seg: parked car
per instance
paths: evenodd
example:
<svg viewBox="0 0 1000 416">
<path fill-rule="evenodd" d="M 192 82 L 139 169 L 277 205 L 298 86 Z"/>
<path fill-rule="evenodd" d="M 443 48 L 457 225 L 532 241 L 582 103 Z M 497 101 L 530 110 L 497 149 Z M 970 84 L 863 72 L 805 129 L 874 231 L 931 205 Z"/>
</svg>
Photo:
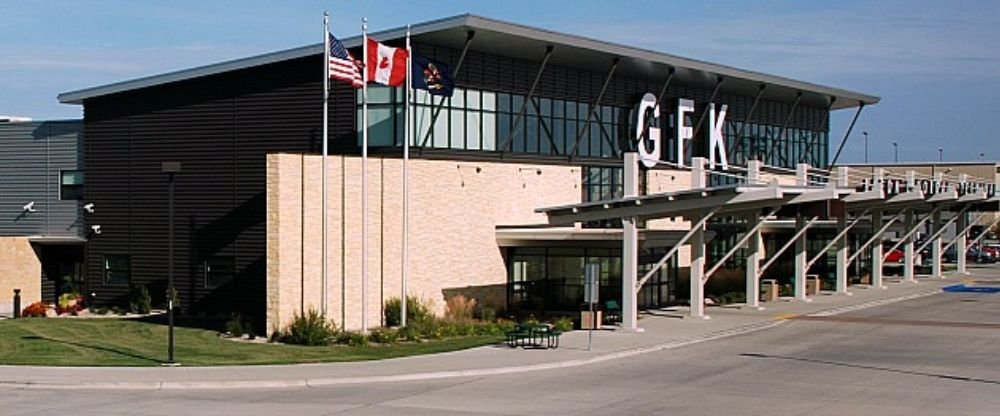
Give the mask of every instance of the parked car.
<svg viewBox="0 0 1000 416">
<path fill-rule="evenodd" d="M 886 254 L 884 261 L 886 263 L 902 263 L 904 259 L 905 254 L 902 250 L 898 249 L 894 249 Z"/>
<path fill-rule="evenodd" d="M 978 247 L 970 247 L 966 253 L 966 260 L 971 261 L 977 263 L 993 263 L 997 262 L 997 257 L 992 251 L 988 250 L 982 250 Z"/>
</svg>

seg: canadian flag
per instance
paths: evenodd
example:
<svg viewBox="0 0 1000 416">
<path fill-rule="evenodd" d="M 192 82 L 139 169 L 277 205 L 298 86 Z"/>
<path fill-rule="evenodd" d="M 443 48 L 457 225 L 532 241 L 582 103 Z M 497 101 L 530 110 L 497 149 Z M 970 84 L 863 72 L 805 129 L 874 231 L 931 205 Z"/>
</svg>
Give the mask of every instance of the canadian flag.
<svg viewBox="0 0 1000 416">
<path fill-rule="evenodd" d="M 368 38 L 367 53 L 367 68 L 369 80 L 385 85 L 392 86 L 399 86 L 404 83 L 406 76 L 406 64 L 408 57 L 408 51 L 404 48 L 397 48 L 386 46 L 371 38 Z"/>
</svg>

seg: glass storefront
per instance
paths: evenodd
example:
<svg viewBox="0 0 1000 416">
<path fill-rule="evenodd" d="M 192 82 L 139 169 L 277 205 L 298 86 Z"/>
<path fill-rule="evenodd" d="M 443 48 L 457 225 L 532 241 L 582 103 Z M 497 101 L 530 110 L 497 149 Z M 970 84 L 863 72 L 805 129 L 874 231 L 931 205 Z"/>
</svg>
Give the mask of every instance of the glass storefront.
<svg viewBox="0 0 1000 416">
<path fill-rule="evenodd" d="M 598 264 L 600 272 L 599 295 L 602 306 L 608 300 L 622 301 L 621 250 L 617 248 L 539 247 L 517 247 L 508 249 L 508 307 L 512 312 L 523 311 L 534 313 L 577 311 L 581 309 L 584 299 L 585 264 Z M 676 267 L 672 263 L 652 277 L 639 293 L 639 308 L 651 308 L 665 305 L 671 301 L 673 278 L 676 274 Z M 650 269 L 653 263 L 664 254 L 665 250 L 658 249 L 653 251 L 644 251 L 640 258 L 640 276 Z"/>
</svg>

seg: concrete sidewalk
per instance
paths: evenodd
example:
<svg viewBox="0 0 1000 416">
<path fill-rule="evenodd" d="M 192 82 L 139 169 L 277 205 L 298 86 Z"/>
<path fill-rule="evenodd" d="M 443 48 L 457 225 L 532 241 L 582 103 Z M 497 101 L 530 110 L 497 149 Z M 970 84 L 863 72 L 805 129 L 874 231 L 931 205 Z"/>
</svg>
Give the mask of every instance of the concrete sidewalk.
<svg viewBox="0 0 1000 416">
<path fill-rule="evenodd" d="M 366 362 L 264 366 L 187 367 L 166 368 L 146 367 L 52 367 L 0 366 L 0 387 L 13 388 L 78 389 L 200 389 L 223 388 L 277 388 L 302 387 L 492 375 L 536 371 L 585 365 L 656 351 L 680 347 L 769 328 L 784 323 L 788 317 L 806 314 L 830 315 L 940 293 L 941 287 L 973 279 L 993 279 L 1000 274 L 987 269 L 971 269 L 972 275 L 942 279 L 921 278 L 915 283 L 904 283 L 888 279 L 884 290 L 855 285 L 849 289 L 853 296 L 822 294 L 807 302 L 787 300 L 764 304 L 767 310 L 755 310 L 737 307 L 709 307 L 706 311 L 712 319 L 687 319 L 687 308 L 654 311 L 642 315 L 639 323 L 644 332 L 598 331 L 593 332 L 593 350 L 587 351 L 588 331 L 575 331 L 563 335 L 560 348 L 547 350 L 511 349 L 504 345 L 490 346 L 455 352 Z"/>
</svg>

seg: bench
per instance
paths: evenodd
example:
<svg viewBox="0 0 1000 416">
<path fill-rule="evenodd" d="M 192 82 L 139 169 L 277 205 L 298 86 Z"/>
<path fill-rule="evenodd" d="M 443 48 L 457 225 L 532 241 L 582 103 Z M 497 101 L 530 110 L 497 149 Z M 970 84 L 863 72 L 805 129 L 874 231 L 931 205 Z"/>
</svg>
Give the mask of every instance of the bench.
<svg viewBox="0 0 1000 416">
<path fill-rule="evenodd" d="M 511 348 L 521 347 L 525 348 L 529 347 L 538 348 L 558 348 L 560 336 L 562 335 L 562 331 L 552 329 L 549 325 L 528 323 L 517 324 L 517 329 L 506 333 L 506 343 Z"/>
</svg>

